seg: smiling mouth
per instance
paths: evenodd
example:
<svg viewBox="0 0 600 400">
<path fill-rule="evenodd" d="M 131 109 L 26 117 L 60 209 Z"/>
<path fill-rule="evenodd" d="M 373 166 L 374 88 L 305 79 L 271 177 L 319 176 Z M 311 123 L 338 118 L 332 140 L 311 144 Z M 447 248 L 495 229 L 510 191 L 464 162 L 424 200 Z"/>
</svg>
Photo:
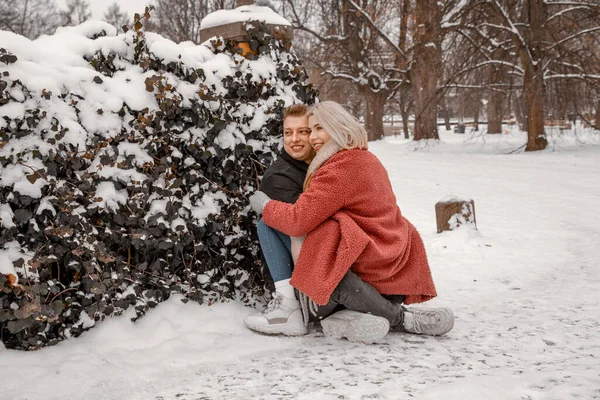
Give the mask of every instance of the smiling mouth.
<svg viewBox="0 0 600 400">
<path fill-rule="evenodd" d="M 297 146 L 292 146 L 292 150 L 296 151 L 300 151 L 304 149 L 304 146 L 300 145 L 295 145 Z"/>
<path fill-rule="evenodd" d="M 320 149 L 323 145 L 323 143 L 314 143 L 313 146 L 314 150 L 316 151 Z"/>
</svg>

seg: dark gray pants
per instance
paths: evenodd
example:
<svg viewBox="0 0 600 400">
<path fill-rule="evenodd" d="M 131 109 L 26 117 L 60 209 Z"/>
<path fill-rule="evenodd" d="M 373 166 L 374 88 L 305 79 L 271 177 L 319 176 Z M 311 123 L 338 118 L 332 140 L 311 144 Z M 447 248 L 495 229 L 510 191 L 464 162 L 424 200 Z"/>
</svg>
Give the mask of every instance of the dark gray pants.
<svg viewBox="0 0 600 400">
<path fill-rule="evenodd" d="M 318 318 L 322 319 L 343 308 L 386 318 L 390 322 L 390 326 L 393 327 L 401 323 L 403 318 L 403 313 L 401 306 L 406 296 L 401 295 L 382 295 L 371 285 L 363 281 L 352 271 L 348 271 L 331 295 L 329 302 L 325 305 L 318 308 Z"/>
</svg>

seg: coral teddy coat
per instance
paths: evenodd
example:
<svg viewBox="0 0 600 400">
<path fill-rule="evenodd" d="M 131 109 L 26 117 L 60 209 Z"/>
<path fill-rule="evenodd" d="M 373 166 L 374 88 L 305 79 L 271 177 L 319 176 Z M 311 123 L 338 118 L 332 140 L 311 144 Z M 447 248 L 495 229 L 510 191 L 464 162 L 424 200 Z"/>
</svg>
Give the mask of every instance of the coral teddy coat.
<svg viewBox="0 0 600 400">
<path fill-rule="evenodd" d="M 400 294 L 406 296 L 405 303 L 417 303 L 426 301 L 436 296 L 436 292 L 422 239 L 413 225 L 401 214 L 385 168 L 369 150 L 356 149 L 339 151 L 332 156 L 314 173 L 308 189 L 292 204 L 271 200 L 263 210 L 263 219 L 266 224 L 290 236 L 306 236 L 300 256 L 296 263 L 290 283 L 320 306 L 326 304 L 332 292 L 349 269 L 374 287 L 382 294 Z"/>
</svg>

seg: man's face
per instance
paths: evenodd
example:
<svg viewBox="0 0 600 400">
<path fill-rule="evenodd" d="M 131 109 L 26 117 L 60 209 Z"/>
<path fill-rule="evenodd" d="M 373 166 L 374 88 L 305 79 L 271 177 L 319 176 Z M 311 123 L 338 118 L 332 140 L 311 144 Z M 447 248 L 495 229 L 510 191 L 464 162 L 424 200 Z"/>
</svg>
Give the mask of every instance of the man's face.
<svg viewBox="0 0 600 400">
<path fill-rule="evenodd" d="M 309 139 L 311 131 L 308 125 L 308 118 L 305 114 L 304 116 L 288 116 L 284 121 L 284 149 L 292 158 L 309 163 L 313 158 L 315 153 L 309 142 Z"/>
</svg>

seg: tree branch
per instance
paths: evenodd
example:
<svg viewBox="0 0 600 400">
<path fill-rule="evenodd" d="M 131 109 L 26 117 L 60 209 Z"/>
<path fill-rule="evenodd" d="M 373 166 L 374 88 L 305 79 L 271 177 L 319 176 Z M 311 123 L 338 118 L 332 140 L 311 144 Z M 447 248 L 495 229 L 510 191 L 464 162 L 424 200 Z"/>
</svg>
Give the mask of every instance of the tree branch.
<svg viewBox="0 0 600 400">
<path fill-rule="evenodd" d="M 531 53 L 524 39 L 516 27 L 513 23 L 505 9 L 501 6 L 498 0 L 492 0 L 492 3 L 500 13 L 503 18 L 507 23 L 511 29 L 510 30 L 512 34 L 516 37 L 523 48 L 525 50 L 530 62 L 533 64 L 534 61 Z"/>
<path fill-rule="evenodd" d="M 552 45 L 548 50 L 551 50 L 557 46 L 558 46 L 565 42 L 573 39 L 579 36 L 589 33 L 597 31 L 600 31 L 600 27 L 594 27 L 596 28 L 592 28 L 582 31 L 581 31 L 568 37 L 561 40 Z"/>
<path fill-rule="evenodd" d="M 588 6 L 578 6 L 576 7 L 572 7 L 568 9 L 562 10 L 556 13 L 547 19 L 546 22 L 548 22 L 555 18 L 556 18 L 565 14 L 568 12 L 569 12 L 580 9 L 590 9 L 590 7 Z"/>
<path fill-rule="evenodd" d="M 405 53 L 378 27 L 367 13 L 358 5 L 352 0 L 346 0 L 365 18 L 367 22 L 379 35 L 382 39 L 407 61 L 409 61 Z"/>
</svg>

